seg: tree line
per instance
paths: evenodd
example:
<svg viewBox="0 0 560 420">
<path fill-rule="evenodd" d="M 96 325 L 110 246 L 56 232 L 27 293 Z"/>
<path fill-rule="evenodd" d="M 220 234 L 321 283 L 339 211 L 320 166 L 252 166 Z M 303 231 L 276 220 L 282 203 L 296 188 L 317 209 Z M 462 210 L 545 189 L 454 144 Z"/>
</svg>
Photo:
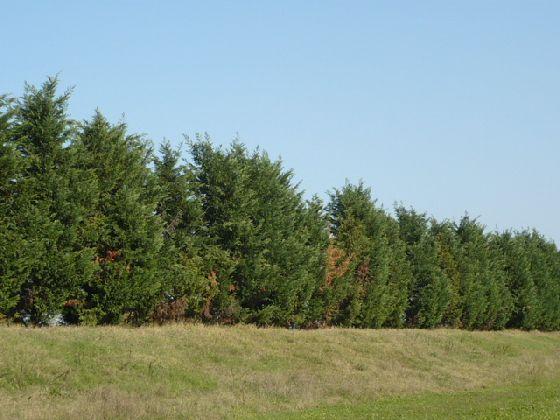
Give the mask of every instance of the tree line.
<svg viewBox="0 0 560 420">
<path fill-rule="evenodd" d="M 20 99 L 0 95 L 0 319 L 43 325 L 55 320 L 85 325 L 179 321 L 187 319 L 224 323 L 242 322 L 307 328 L 333 325 L 366 328 L 390 327 L 492 329 L 512 328 L 560 330 L 560 253 L 555 244 L 534 230 L 489 232 L 475 219 L 465 215 L 460 221 L 439 220 L 399 205 L 390 213 L 377 204 L 365 184 L 348 184 L 331 192 L 327 204 L 316 197 L 306 200 L 290 172 L 262 151 L 251 151 L 236 141 L 228 148 L 216 147 L 206 135 L 189 142 L 187 159 L 167 142 L 155 154 L 145 137 L 128 133 L 125 123 L 112 124 L 98 111 L 87 122 L 70 120 L 67 110 L 70 93 L 57 94 L 57 80 L 51 77 L 40 87 L 27 85 Z"/>
</svg>

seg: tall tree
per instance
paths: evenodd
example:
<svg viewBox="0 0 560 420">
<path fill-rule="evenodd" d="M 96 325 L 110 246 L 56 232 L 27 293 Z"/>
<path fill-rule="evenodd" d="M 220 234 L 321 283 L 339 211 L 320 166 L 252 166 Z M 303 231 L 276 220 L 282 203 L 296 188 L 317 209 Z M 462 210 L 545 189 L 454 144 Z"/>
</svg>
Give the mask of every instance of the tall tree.
<svg viewBox="0 0 560 420">
<path fill-rule="evenodd" d="M 98 111 L 91 120 L 82 125 L 76 146 L 79 150 L 80 167 L 92 173 L 96 182 L 95 197 L 91 201 L 88 232 L 94 233 L 83 238 L 87 240 L 84 246 L 95 249 L 96 274 L 81 285 L 85 300 L 80 310 L 80 317 L 86 322 L 142 322 L 149 317 L 157 301 L 161 288 L 158 260 L 162 241 L 162 226 L 156 213 L 157 197 L 156 180 L 149 167 L 152 159 L 151 148 L 141 136 L 126 134 L 126 124 L 111 125 Z"/>
<path fill-rule="evenodd" d="M 407 245 L 407 254 L 413 273 L 413 279 L 410 294 L 410 304 L 407 315 L 409 325 L 426 328 L 432 328 L 441 325 L 450 301 L 450 282 L 441 268 L 436 240 L 431 231 L 428 217 L 424 214 L 400 206 L 395 209 L 399 225 L 400 236 Z"/>
<path fill-rule="evenodd" d="M 28 317 L 35 323 L 45 323 L 61 312 L 65 302 L 77 293 L 78 285 L 90 276 L 94 269 L 91 250 L 81 246 L 80 232 L 84 219 L 85 203 L 88 199 L 87 179 L 83 179 L 81 169 L 73 165 L 74 158 L 70 146 L 74 140 L 75 126 L 66 113 L 69 91 L 57 97 L 57 79 L 49 78 L 40 89 L 27 85 L 23 96 L 16 108 L 13 136 L 13 143 L 24 162 L 21 179 L 18 183 L 19 190 L 17 223 L 29 253 L 32 257 L 23 273 L 26 279 L 23 283 L 17 308 L 21 317 Z"/>
<path fill-rule="evenodd" d="M 200 316 L 212 287 L 211 281 L 212 263 L 204 232 L 202 202 L 195 193 L 194 176 L 185 165 L 180 164 L 180 150 L 172 148 L 169 142 L 161 144 L 159 156 L 155 161 L 155 173 L 157 181 L 159 200 L 156 212 L 163 224 L 163 245 L 159 255 L 160 275 L 162 284 L 161 297 L 156 316 L 159 321 L 176 320 L 190 316 Z"/>
<path fill-rule="evenodd" d="M 13 100 L 6 96 L 0 96 L 0 317 L 13 316 L 13 310 L 18 304 L 20 297 L 20 290 L 26 278 L 26 272 L 29 265 L 28 256 L 26 252 L 27 247 L 18 227 L 18 202 L 21 198 L 21 188 L 23 160 L 12 141 L 14 118 Z"/>
<path fill-rule="evenodd" d="M 330 294 L 339 298 L 336 318 L 342 325 L 352 325 L 365 327 L 400 326 L 404 320 L 404 315 L 407 304 L 407 296 L 410 280 L 410 271 L 406 259 L 406 248 L 398 236 L 398 225 L 381 209 L 377 208 L 371 197 L 371 191 L 361 183 L 357 185 L 346 184 L 341 190 L 336 190 L 332 193 L 328 209 L 334 241 L 334 246 L 342 251 L 342 256 L 349 259 L 348 268 L 344 274 L 345 282 L 332 281 L 332 285 L 338 288 Z M 330 301 L 329 306 L 334 306 Z M 352 273 L 349 278 L 348 272 Z"/>
<path fill-rule="evenodd" d="M 308 323 L 309 319 L 310 300 L 322 282 L 320 266 L 326 247 L 326 237 L 317 234 L 323 224 L 314 206 L 308 206 L 302 198 L 302 193 L 292 181 L 292 172 L 283 169 L 280 161 L 273 161 L 265 154 L 257 151 L 250 154 L 242 144 L 235 143 L 227 150 L 213 147 L 208 139 L 191 143 L 192 170 L 196 177 L 197 191 L 203 202 L 204 221 L 209 239 L 227 255 L 226 265 L 232 270 L 224 276 L 222 268 L 217 270 L 217 291 L 213 304 L 213 316 L 251 320 L 261 324 Z"/>
<path fill-rule="evenodd" d="M 456 227 L 454 223 L 448 220 L 442 222 L 432 221 L 430 230 L 435 242 L 440 269 L 447 280 L 447 284 L 449 295 L 448 305 L 442 320 L 442 324 L 448 326 L 456 328 L 461 326 L 463 304 L 461 283 L 462 283 L 460 268 L 461 252 L 461 246 L 459 238 L 456 231 Z"/>
<path fill-rule="evenodd" d="M 484 231 L 484 227 L 475 220 L 465 216 L 461 220 L 457 227 L 457 232 L 461 247 L 459 262 L 459 270 L 461 277 L 462 312 L 462 326 L 469 329 L 492 329 L 503 328 L 511 315 L 513 305 L 510 291 L 507 287 L 503 263 L 500 259 L 495 258 L 497 254 L 493 251 L 488 237 Z"/>
<path fill-rule="evenodd" d="M 560 275 L 558 263 L 558 252 L 555 244 L 548 241 L 536 231 L 524 231 L 516 234 L 506 232 L 496 238 L 495 242 L 504 257 L 509 289 L 513 295 L 514 307 L 513 314 L 508 326 L 526 329 L 532 329 L 536 328 L 548 330 L 560 328 Z"/>
</svg>

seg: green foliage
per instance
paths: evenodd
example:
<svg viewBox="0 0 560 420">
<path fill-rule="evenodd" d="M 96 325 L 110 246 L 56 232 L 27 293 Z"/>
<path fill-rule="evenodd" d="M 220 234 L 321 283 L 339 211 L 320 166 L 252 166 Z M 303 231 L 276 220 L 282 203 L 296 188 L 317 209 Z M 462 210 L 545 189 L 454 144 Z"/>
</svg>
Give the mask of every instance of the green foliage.
<svg viewBox="0 0 560 420">
<path fill-rule="evenodd" d="M 25 273 L 27 264 L 26 246 L 14 218 L 17 213 L 18 192 L 21 181 L 20 177 L 23 160 L 17 151 L 14 144 L 10 142 L 12 135 L 14 110 L 12 106 L 13 101 L 4 96 L 0 96 L 0 317 L 12 315 L 12 311 L 19 303 L 20 289 L 25 279 Z"/>
<path fill-rule="evenodd" d="M 142 322 L 148 318 L 155 304 L 160 291 L 159 254 L 162 243 L 161 222 L 156 215 L 157 195 L 156 180 L 148 165 L 151 161 L 151 150 L 148 143 L 139 136 L 126 134 L 125 124 L 111 125 L 98 111 L 92 119 L 81 126 L 76 144 L 77 152 L 80 158 L 79 166 L 93 178 L 93 194 L 89 202 L 87 222 L 82 238 L 85 247 L 94 249 L 95 272 L 81 284 L 83 304 L 78 308 L 87 310 L 90 318 L 95 307 L 101 322 Z"/>
<path fill-rule="evenodd" d="M 77 292 L 78 285 L 92 274 L 93 269 L 91 249 L 81 246 L 80 232 L 85 210 L 84 204 L 87 200 L 87 192 L 82 191 L 81 170 L 73 165 L 74 157 L 70 146 L 74 139 L 75 127 L 65 114 L 69 92 L 61 96 L 56 96 L 57 79 L 50 79 L 39 89 L 27 85 L 24 95 L 15 108 L 12 132 L 6 146 L 17 153 L 18 171 L 11 180 L 14 197 L 11 221 L 17 233 L 11 232 L 26 245 L 24 253 L 19 259 L 19 269 L 12 272 L 12 283 L 19 283 L 21 287 L 16 308 L 18 315 L 39 324 L 48 322 L 50 318 L 60 312 L 66 300 Z"/>
<path fill-rule="evenodd" d="M 407 256 L 413 271 L 413 280 L 410 295 L 410 305 L 407 313 L 407 317 L 411 326 L 431 328 L 441 325 L 450 302 L 450 282 L 442 269 L 436 239 L 431 233 L 428 219 L 425 214 L 418 214 L 412 209 L 408 210 L 401 206 L 395 209 L 399 225 L 401 238 L 407 244 Z"/>
<path fill-rule="evenodd" d="M 302 198 L 302 194 L 292 182 L 292 172 L 283 170 L 280 161 L 273 161 L 264 153 L 257 151 L 250 153 L 241 144 L 235 143 L 228 149 L 214 148 L 207 138 L 190 143 L 192 162 L 190 167 L 195 178 L 196 192 L 202 201 L 204 232 L 208 243 L 222 251 L 226 259 L 224 272 L 221 261 L 214 269 L 217 282 L 217 293 L 212 302 L 211 317 L 252 321 L 262 324 L 275 324 L 286 325 L 290 323 L 304 324 L 312 321 L 311 299 L 322 282 L 321 269 L 327 243 L 326 232 L 317 203 L 306 203 Z"/>
<path fill-rule="evenodd" d="M 166 309 L 184 300 L 185 305 L 180 309 L 180 313 L 168 314 L 161 313 L 158 319 L 161 323 L 170 316 L 174 319 L 200 315 L 211 288 L 211 275 L 213 262 L 208 258 L 210 245 L 204 236 L 202 201 L 195 193 L 194 176 L 185 165 L 179 165 L 180 151 L 172 148 L 169 143 L 163 143 L 160 149 L 160 156 L 155 161 L 155 173 L 159 190 L 159 200 L 156 212 L 163 224 L 163 244 L 159 257 L 159 271 L 161 285 L 159 309 Z"/>
<path fill-rule="evenodd" d="M 461 275 L 459 268 L 459 264 L 461 260 L 461 245 L 457 236 L 455 224 L 449 221 L 439 222 L 432 220 L 430 231 L 430 235 L 434 238 L 438 262 L 442 273 L 447 280 L 447 289 L 449 293 L 449 297 L 447 308 L 443 317 L 442 324 L 448 326 L 457 328 L 461 326 L 462 312 Z"/>
<path fill-rule="evenodd" d="M 164 322 L 194 318 L 209 322 L 253 322 L 261 325 L 387 327 L 499 329 L 504 327 L 551 330 L 560 330 L 560 251 L 536 231 L 488 233 L 479 222 L 466 216 L 458 222 L 436 220 L 414 210 L 397 206 L 394 217 L 378 205 L 363 182 L 334 190 L 326 207 L 317 196 L 307 201 L 293 178 L 293 173 L 261 151 L 250 151 L 237 141 L 227 148 L 215 147 L 206 135 L 189 144 L 186 163 L 179 150 L 164 142 L 156 156 L 144 137 L 127 133 L 126 124 L 111 124 L 97 111 L 91 119 L 78 124 L 66 114 L 70 92 L 57 96 L 57 79 L 50 78 L 39 88 L 28 86 L 19 101 L 0 95 L 0 317 L 43 325 L 62 317 L 66 322 L 82 324 Z"/>
<path fill-rule="evenodd" d="M 511 316 L 512 306 L 511 292 L 507 287 L 505 275 L 501 258 L 493 250 L 483 227 L 477 221 L 465 216 L 457 227 L 457 233 L 461 245 L 459 263 L 459 270 L 461 281 L 460 287 L 462 298 L 462 316 L 461 323 L 465 328 L 494 329 L 503 328 Z"/>
<path fill-rule="evenodd" d="M 496 238 L 496 245 L 504 255 L 508 286 L 513 296 L 514 308 L 512 316 L 508 323 L 511 326 L 527 329 L 537 328 L 547 330 L 557 330 L 560 326 L 560 309 L 559 254 L 555 246 L 535 231 L 525 231 L 513 236 L 509 231 Z"/>
<path fill-rule="evenodd" d="M 335 322 L 345 325 L 365 327 L 400 326 L 404 324 L 408 289 L 410 281 L 410 270 L 405 256 L 406 248 L 398 236 L 398 224 L 381 209 L 377 208 L 371 197 L 371 191 L 361 183 L 355 186 L 347 183 L 341 190 L 335 190 L 332 194 L 328 209 L 335 246 L 343 251 L 344 255 L 350 259 L 346 281 L 333 283 L 334 293 L 330 294 L 337 297 Z M 328 306 L 334 306 L 332 300 Z"/>
</svg>

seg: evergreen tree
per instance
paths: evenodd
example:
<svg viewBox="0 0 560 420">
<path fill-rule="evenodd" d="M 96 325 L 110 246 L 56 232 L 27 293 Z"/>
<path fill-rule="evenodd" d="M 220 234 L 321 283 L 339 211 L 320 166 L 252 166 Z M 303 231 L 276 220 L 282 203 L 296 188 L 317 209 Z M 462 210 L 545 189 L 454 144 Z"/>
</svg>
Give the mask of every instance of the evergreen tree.
<svg viewBox="0 0 560 420">
<path fill-rule="evenodd" d="M 84 301 L 79 310 L 80 319 L 85 322 L 142 322 L 149 317 L 157 301 L 161 288 L 158 259 L 162 241 L 162 230 L 160 220 L 156 214 L 157 198 L 156 180 L 148 166 L 152 160 L 149 144 L 139 136 L 126 134 L 125 124 L 111 125 L 98 111 L 91 120 L 84 123 L 79 133 L 77 147 L 81 158 L 79 166 L 95 175 L 95 195 L 89 208 L 88 231 L 93 234 L 84 236 L 84 246 L 95 249 L 95 275 L 81 283 Z"/>
<path fill-rule="evenodd" d="M 519 236 L 515 236 L 508 232 L 496 237 L 494 241 L 496 245 L 500 249 L 505 262 L 504 266 L 508 282 L 508 287 L 511 292 L 513 305 L 512 315 L 508 323 L 509 326 L 518 328 L 529 329 L 536 328 L 538 321 L 538 292 L 533 277 L 529 252 L 528 247 L 528 237 L 524 235 Z"/>
<path fill-rule="evenodd" d="M 440 264 L 436 240 L 432 234 L 426 214 L 420 214 L 411 209 L 409 210 L 401 206 L 396 208 L 396 213 L 399 224 L 400 235 L 407 245 L 407 254 L 413 273 L 413 280 L 410 295 L 410 304 L 407 315 L 409 325 L 426 328 L 433 328 L 441 324 L 450 301 L 450 290 L 449 279 L 445 276 Z"/>
<path fill-rule="evenodd" d="M 0 318 L 13 315 L 12 310 L 18 305 L 21 286 L 25 280 L 28 263 L 26 252 L 26 245 L 19 231 L 17 221 L 17 203 L 20 196 L 19 188 L 21 184 L 22 168 L 23 162 L 21 157 L 12 142 L 14 109 L 12 100 L 6 96 L 0 96 Z"/>
<path fill-rule="evenodd" d="M 222 269 L 217 270 L 217 291 L 213 303 L 213 316 L 251 320 L 261 324 L 284 324 L 293 323 L 304 324 L 309 322 L 310 300 L 322 282 L 320 264 L 325 255 L 326 239 L 317 234 L 324 225 L 313 205 L 306 205 L 298 188 L 292 182 L 292 172 L 282 170 L 281 161 L 271 161 L 267 155 L 258 151 L 249 154 L 243 145 L 235 143 L 227 150 L 213 148 L 208 140 L 191 143 L 192 170 L 196 177 L 197 193 L 202 199 L 206 231 L 209 239 L 227 255 L 226 264 L 229 268 L 224 274 Z"/>
<path fill-rule="evenodd" d="M 212 270 L 212 263 L 209 258 L 207 243 L 204 233 L 202 203 L 195 191 L 193 174 L 183 165 L 179 165 L 180 151 L 172 148 L 167 141 L 160 148 L 160 157 L 155 160 L 155 173 L 159 190 L 159 200 L 156 211 L 163 224 L 163 244 L 159 258 L 160 266 L 159 270 L 162 284 L 161 301 L 158 307 L 157 315 L 159 322 L 171 319 L 177 320 L 189 316 L 200 316 L 211 285 L 209 276 Z"/>
<path fill-rule="evenodd" d="M 444 276 L 447 280 L 447 286 L 449 294 L 449 301 L 442 322 L 444 325 L 456 328 L 461 326 L 463 302 L 461 284 L 460 262 L 461 258 L 461 245 L 456 230 L 455 224 L 449 221 L 440 222 L 432 221 L 430 230 L 435 242 L 436 250 L 440 268 Z"/>
<path fill-rule="evenodd" d="M 399 328 L 406 326 L 406 312 L 410 304 L 410 300 L 409 291 L 413 282 L 413 272 L 407 257 L 407 243 L 400 238 L 398 222 L 388 216 L 385 233 L 391 246 L 389 290 L 391 297 L 390 307 L 393 308 L 383 326 Z"/>
<path fill-rule="evenodd" d="M 323 201 L 316 195 L 307 201 L 304 210 L 304 217 L 303 224 L 305 228 L 307 248 L 311 251 L 308 263 L 310 277 L 317 280 L 317 284 L 314 290 L 309 290 L 305 298 L 306 304 L 302 311 L 302 317 L 306 320 L 306 324 L 317 326 L 322 325 L 325 321 L 325 301 L 323 295 L 327 273 L 327 263 L 329 243 L 328 221 L 324 209 Z"/>
<path fill-rule="evenodd" d="M 504 233 L 497 238 L 496 242 L 506 262 L 506 269 L 509 287 L 512 293 L 514 301 L 513 315 L 508 326 L 526 329 L 532 329 L 537 328 L 547 330 L 559 329 L 560 323 L 560 277 L 558 269 L 558 252 L 555 245 L 547 240 L 536 231 L 525 231 L 514 235 L 509 232 Z"/>
<path fill-rule="evenodd" d="M 406 300 L 410 279 L 410 272 L 406 259 L 405 248 L 398 236 L 398 225 L 383 210 L 376 208 L 369 189 L 361 183 L 356 186 L 349 184 L 331 194 L 331 199 L 328 209 L 335 246 L 342 251 L 344 257 L 350 259 L 348 271 L 352 273 L 351 277 L 345 276 L 350 282 L 332 282 L 338 289 L 330 294 L 339 298 L 336 320 L 343 325 L 352 325 L 365 327 L 400 326 L 404 320 L 404 314 L 407 304 Z M 332 308 L 333 302 L 328 304 Z"/>
<path fill-rule="evenodd" d="M 560 329 L 560 260 L 558 251 L 555 244 L 547 240 L 540 234 L 534 230 L 530 234 L 533 243 L 532 264 L 533 273 L 538 292 L 538 299 L 540 303 L 540 318 L 537 327 L 542 330 L 556 330 Z"/>
<path fill-rule="evenodd" d="M 457 227 L 457 232 L 461 245 L 459 261 L 459 270 L 461 277 L 462 313 L 462 326 L 469 329 L 492 329 L 503 328 L 511 315 L 512 307 L 512 298 L 506 284 L 506 278 L 502 261 L 496 258 L 484 229 L 477 221 L 465 216 Z"/>
<path fill-rule="evenodd" d="M 30 256 L 26 269 L 19 272 L 24 276 L 17 309 L 20 316 L 39 324 L 48 322 L 54 316 L 60 314 L 66 301 L 76 295 L 79 284 L 89 277 L 94 269 L 91 250 L 81 246 L 80 233 L 84 218 L 84 204 L 88 199 L 88 192 L 84 185 L 81 169 L 73 166 L 74 157 L 70 147 L 74 139 L 74 124 L 68 118 L 66 112 L 69 92 L 56 97 L 57 79 L 51 78 L 39 89 L 27 85 L 23 98 L 17 104 L 12 142 L 23 160 L 21 179 L 17 184 L 18 191 L 16 223 Z"/>
</svg>

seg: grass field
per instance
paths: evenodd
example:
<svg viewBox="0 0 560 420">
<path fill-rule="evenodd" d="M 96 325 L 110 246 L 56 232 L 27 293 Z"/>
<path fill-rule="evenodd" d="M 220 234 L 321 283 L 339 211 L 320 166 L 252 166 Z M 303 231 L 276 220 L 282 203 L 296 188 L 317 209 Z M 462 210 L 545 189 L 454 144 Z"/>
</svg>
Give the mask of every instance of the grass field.
<svg viewBox="0 0 560 420">
<path fill-rule="evenodd" d="M 560 333 L 507 331 L 497 332 L 472 332 L 453 330 L 361 330 L 333 329 L 306 331 L 255 328 L 250 326 L 220 327 L 193 325 L 175 325 L 134 329 L 113 327 L 61 327 L 46 329 L 27 329 L 19 327 L 0 327 L 0 418 L 286 418 L 452 418 L 471 417 L 494 418 L 560 418 Z"/>
</svg>

